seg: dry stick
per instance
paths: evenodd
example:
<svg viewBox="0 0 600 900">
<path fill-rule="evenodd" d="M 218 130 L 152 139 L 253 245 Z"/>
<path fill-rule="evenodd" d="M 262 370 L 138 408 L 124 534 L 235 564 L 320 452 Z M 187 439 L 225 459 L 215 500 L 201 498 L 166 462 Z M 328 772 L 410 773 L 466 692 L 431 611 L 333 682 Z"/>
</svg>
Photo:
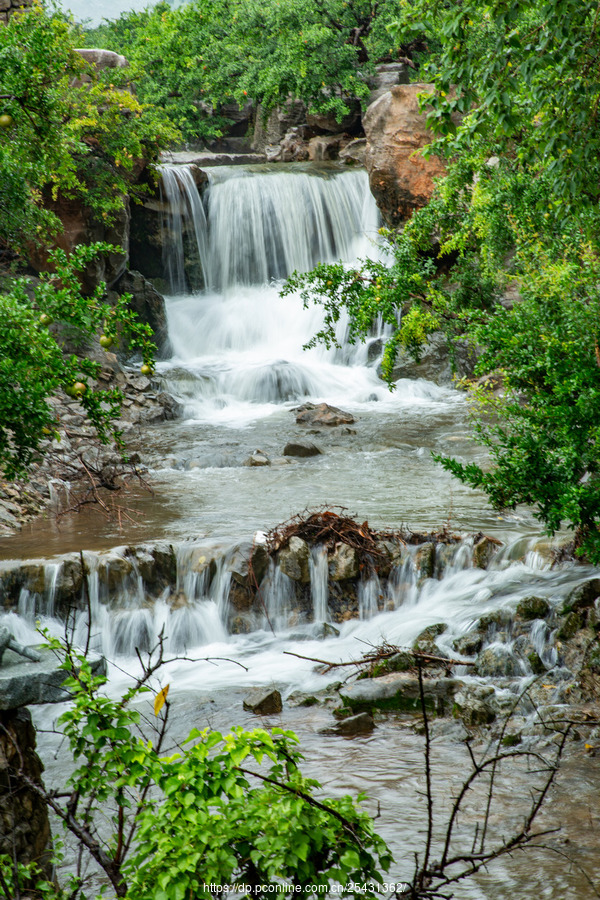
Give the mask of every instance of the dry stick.
<svg viewBox="0 0 600 900">
<path fill-rule="evenodd" d="M 367 664 L 390 658 L 400 652 L 400 647 L 391 651 L 362 658 L 361 660 L 348 661 L 344 662 L 334 662 L 302 655 L 291 651 L 283 651 L 284 654 L 321 664 L 327 666 L 329 669 L 338 667 L 367 665 Z M 438 662 L 447 666 L 456 665 L 475 666 L 475 662 L 471 662 L 440 657 L 415 651 L 404 651 L 412 653 L 416 660 Z"/>
</svg>

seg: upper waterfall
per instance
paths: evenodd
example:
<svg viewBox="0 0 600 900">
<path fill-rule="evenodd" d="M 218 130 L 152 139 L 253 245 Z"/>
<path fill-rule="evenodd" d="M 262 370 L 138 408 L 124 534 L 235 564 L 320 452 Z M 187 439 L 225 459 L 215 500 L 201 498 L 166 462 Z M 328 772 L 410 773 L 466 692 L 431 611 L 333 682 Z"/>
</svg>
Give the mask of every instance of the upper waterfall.
<svg viewBox="0 0 600 900">
<path fill-rule="evenodd" d="M 368 249 L 368 241 L 377 234 L 378 214 L 365 171 L 310 167 L 296 164 L 291 166 L 215 167 L 209 171 L 209 183 L 202 200 L 188 166 L 162 166 L 162 191 L 171 211 L 162 224 L 169 234 L 164 261 L 165 273 L 173 293 L 182 293 L 190 281 L 186 271 L 195 264 L 201 268 L 201 276 L 193 279 L 209 291 L 222 292 L 236 286 L 260 285 L 289 276 L 294 270 L 307 271 L 318 263 L 339 260 L 350 261 Z"/>
</svg>

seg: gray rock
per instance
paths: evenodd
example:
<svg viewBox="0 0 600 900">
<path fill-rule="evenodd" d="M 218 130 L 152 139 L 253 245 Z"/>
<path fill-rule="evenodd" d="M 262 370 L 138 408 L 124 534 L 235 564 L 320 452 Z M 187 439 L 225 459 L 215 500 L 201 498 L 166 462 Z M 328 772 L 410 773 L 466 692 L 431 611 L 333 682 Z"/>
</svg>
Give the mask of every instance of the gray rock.
<svg viewBox="0 0 600 900">
<path fill-rule="evenodd" d="M 342 581 L 356 578 L 358 576 L 359 566 L 358 556 L 355 549 L 346 544 L 340 543 L 336 547 L 328 562 L 329 572 L 329 576 L 332 581 Z"/>
<path fill-rule="evenodd" d="M 279 691 L 275 689 L 270 691 L 257 694 L 243 701 L 243 708 L 257 715 L 270 715 L 277 714 L 282 712 L 282 699 Z"/>
<path fill-rule="evenodd" d="M 249 467 L 261 467 L 270 465 L 270 461 L 268 456 L 260 450 L 256 450 L 253 454 L 244 461 L 243 465 Z"/>
<path fill-rule="evenodd" d="M 483 535 L 475 543 L 473 547 L 473 565 L 482 569 L 487 569 L 489 565 L 501 546 L 501 542 L 496 539 Z"/>
<path fill-rule="evenodd" d="M 517 660 L 508 648 L 501 645 L 496 645 L 483 650 L 478 656 L 475 665 L 476 674 L 482 677 L 497 677 L 506 676 L 510 677 L 522 674 L 519 664 Z"/>
<path fill-rule="evenodd" d="M 320 734 L 337 735 L 351 737 L 372 732 L 375 727 L 373 716 L 368 712 L 362 712 L 355 715 L 342 719 L 336 725 L 321 730 Z"/>
<path fill-rule="evenodd" d="M 69 673 L 59 667 L 59 661 L 53 652 L 47 647 L 39 648 L 41 658 L 39 662 L 25 661 L 10 650 L 5 651 L 3 663 L 0 669 L 0 710 L 8 710 L 33 704 L 61 702 L 69 699 L 69 694 L 62 686 L 65 680 L 69 677 Z M 103 676 L 106 672 L 106 663 L 103 657 L 96 654 L 88 654 L 94 674 Z"/>
<path fill-rule="evenodd" d="M 417 652 L 429 654 L 440 657 L 441 653 L 436 643 L 436 638 L 447 631 L 448 626 L 444 623 L 437 623 L 423 630 L 414 641 L 413 646 L 413 650 Z"/>
<path fill-rule="evenodd" d="M 454 699 L 453 714 L 455 718 L 459 718 L 467 725 L 473 726 L 489 724 L 495 720 L 496 714 L 493 704 L 495 695 L 494 690 L 491 686 L 479 685 L 465 685 L 462 690 L 456 693 Z"/>
<path fill-rule="evenodd" d="M 434 543 L 428 542 L 419 546 L 415 554 L 414 563 L 417 575 L 417 580 L 420 582 L 428 578 L 432 578 L 434 574 L 435 564 L 435 552 L 436 548 Z"/>
<path fill-rule="evenodd" d="M 296 536 L 292 536 L 286 546 L 280 550 L 277 556 L 278 563 L 282 572 L 294 581 L 305 583 L 310 583 L 310 569 L 309 565 L 310 551 L 307 543 L 302 539 Z"/>
<path fill-rule="evenodd" d="M 284 456 L 290 456 L 304 458 L 310 457 L 322 454 L 322 451 L 312 443 L 296 443 L 293 442 L 286 444 L 283 453 Z"/>
<path fill-rule="evenodd" d="M 355 710 L 366 710 L 375 708 L 411 711 L 420 709 L 418 676 L 402 673 L 393 673 L 379 678 L 361 680 L 341 687 L 339 693 L 345 705 Z M 445 704 L 464 683 L 457 679 L 443 677 L 434 679 L 424 679 L 424 692 L 427 707 L 442 711 Z"/>
<path fill-rule="evenodd" d="M 483 642 L 481 634 L 472 631 L 471 633 L 464 635 L 453 642 L 453 646 L 457 653 L 468 656 L 476 655 L 481 649 Z"/>
</svg>

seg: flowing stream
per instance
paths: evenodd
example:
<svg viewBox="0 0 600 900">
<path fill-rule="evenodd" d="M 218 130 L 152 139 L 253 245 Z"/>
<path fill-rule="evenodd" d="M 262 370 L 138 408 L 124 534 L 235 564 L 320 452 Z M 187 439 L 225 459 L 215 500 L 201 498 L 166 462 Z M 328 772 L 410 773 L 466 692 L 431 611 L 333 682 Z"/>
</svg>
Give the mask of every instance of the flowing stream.
<svg viewBox="0 0 600 900">
<path fill-rule="evenodd" d="M 94 646 L 119 663 L 110 673 L 115 692 L 136 669 L 135 648 L 151 645 L 164 625 L 169 651 L 197 657 L 225 657 L 245 664 L 173 662 L 161 677 L 172 684 L 177 728 L 250 724 L 253 718 L 240 710 L 243 693 L 251 685 L 277 685 L 284 695 L 323 689 L 333 678 L 317 674 L 312 663 L 282 653 L 286 650 L 324 659 L 352 659 L 381 638 L 406 647 L 428 625 L 446 624 L 438 646 L 452 655 L 454 642 L 488 611 L 513 610 L 521 599 L 535 593 L 557 608 L 572 588 L 597 575 L 594 569 L 570 566 L 551 569 L 536 522 L 526 509 L 502 517 L 489 509 L 483 496 L 456 483 L 431 461 L 431 450 L 479 460 L 484 457 L 469 435 L 464 394 L 423 380 L 401 380 L 391 393 L 376 373 L 382 334 L 374 333 L 367 345 L 348 345 L 345 320 L 338 322 L 339 348 L 302 349 L 324 322 L 321 308 L 304 309 L 299 296 L 280 297 L 281 278 L 322 261 L 342 260 L 347 266 L 366 254 L 377 253 L 378 216 L 364 172 L 294 166 L 212 168 L 208 189 L 201 199 L 188 169 L 165 168 L 162 186 L 171 207 L 165 274 L 173 287 L 167 305 L 171 358 L 158 364 L 158 378 L 184 405 L 183 419 L 146 430 L 134 443 L 151 471 L 155 494 L 135 496 L 132 502 L 143 514 L 122 536 L 112 524 L 84 518 L 34 524 L 19 537 L 0 541 L 0 559 L 46 557 L 43 587 L 22 590 L 18 609 L 5 617 L 20 641 L 35 640 L 35 616 L 60 632 L 54 611 L 65 563 L 55 554 L 86 549 L 90 575 Z M 505 544 L 488 570 L 474 567 L 469 545 L 438 560 L 433 577 L 419 580 L 411 554 L 388 585 L 384 613 L 378 607 L 379 585 L 372 579 L 359 586 L 360 618 L 342 623 L 339 637 L 318 637 L 327 616 L 327 557 L 316 547 L 309 562 L 315 622 L 294 623 L 287 577 L 274 568 L 267 575 L 264 618 L 247 634 L 229 634 L 227 553 L 231 545 L 272 527 L 304 509 L 324 504 L 337 505 L 375 527 L 427 529 L 447 522 L 452 529 L 492 534 Z M 381 830 L 400 861 L 393 873 L 398 880 L 410 874 L 409 856 L 420 846 L 424 824 L 422 738 L 393 718 L 381 723 L 373 735 L 349 741 L 316 733 L 332 716 L 324 710 L 286 707 L 280 721 L 300 733 L 311 772 L 332 791 L 365 790 L 382 804 Z M 589 897 L 584 878 L 555 857 L 538 855 L 508 862 L 456 889 L 456 898 Z M 574 755 L 548 809 L 565 823 L 565 834 L 580 845 L 580 858 L 598 874 L 598 818 L 594 787 L 599 765 Z M 129 562 L 123 545 L 164 540 L 176 548 L 177 590 L 149 603 L 143 557 Z M 355 424 L 313 431 L 295 423 L 295 407 L 324 401 L 352 413 Z M 437 738 L 436 776 L 442 806 L 447 808 L 456 772 L 465 765 L 465 747 Z M 322 453 L 303 460 L 282 455 L 289 441 L 314 442 Z M 548 631 L 540 628 L 535 649 L 550 666 L 553 652 Z M 528 793 L 528 773 L 516 773 L 508 793 Z M 269 458 L 270 466 L 244 465 L 258 449 Z M 209 580 L 198 559 L 216 558 L 216 572 Z M 48 707 L 35 714 L 46 725 L 60 710 Z M 50 761 L 48 778 L 60 781 L 60 765 Z M 53 738 L 41 735 L 41 749 L 51 750 Z M 202 283 L 202 290 L 186 294 L 189 283 Z M 88 621 L 82 616 L 77 626 L 83 634 Z"/>
</svg>

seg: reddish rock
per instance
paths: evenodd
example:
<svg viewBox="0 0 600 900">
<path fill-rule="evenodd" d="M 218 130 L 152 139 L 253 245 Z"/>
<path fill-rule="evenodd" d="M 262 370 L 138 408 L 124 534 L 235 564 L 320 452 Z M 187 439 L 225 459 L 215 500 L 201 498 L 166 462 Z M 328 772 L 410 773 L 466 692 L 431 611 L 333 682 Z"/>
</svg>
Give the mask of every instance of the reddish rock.
<svg viewBox="0 0 600 900">
<path fill-rule="evenodd" d="M 310 403 L 306 403 L 297 410 L 296 423 L 299 424 L 317 426 L 334 426 L 351 424 L 355 422 L 354 417 L 350 414 L 328 404 L 322 403 L 316 406 Z"/>
<path fill-rule="evenodd" d="M 396 226 L 411 216 L 414 210 L 426 205 L 434 190 L 434 180 L 445 174 L 445 165 L 439 157 L 424 158 L 418 151 L 432 140 L 431 132 L 425 126 L 426 115 L 420 111 L 418 95 L 431 89 L 431 85 L 420 83 L 394 86 L 368 107 L 363 121 L 367 142 L 365 163 L 369 176 L 371 190 L 386 221 L 392 226 Z"/>
</svg>

